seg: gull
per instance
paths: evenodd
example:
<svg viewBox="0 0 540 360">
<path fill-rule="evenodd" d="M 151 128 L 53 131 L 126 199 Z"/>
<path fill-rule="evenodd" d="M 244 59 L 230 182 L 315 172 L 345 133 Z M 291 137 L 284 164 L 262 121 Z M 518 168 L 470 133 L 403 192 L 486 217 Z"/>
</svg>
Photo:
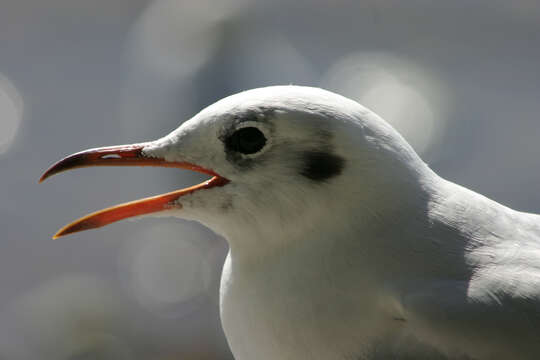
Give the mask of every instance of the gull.
<svg viewBox="0 0 540 360">
<path fill-rule="evenodd" d="M 53 165 L 40 180 L 65 170 L 89 166 L 160 166 L 187 169 L 207 174 L 210 178 L 202 184 L 98 211 L 65 226 L 54 237 L 106 225 L 124 218 L 154 214 L 199 221 L 227 239 L 230 249 L 223 268 L 220 291 L 220 317 L 230 347 L 237 360 L 256 360 L 464 359 L 540 359 L 540 216 L 510 209 L 475 192 L 440 177 L 425 164 L 401 135 L 380 117 L 354 101 L 322 89 L 290 85 L 261 88 L 235 94 L 210 105 L 167 136 L 151 142 L 91 149 L 74 154 Z"/>
</svg>

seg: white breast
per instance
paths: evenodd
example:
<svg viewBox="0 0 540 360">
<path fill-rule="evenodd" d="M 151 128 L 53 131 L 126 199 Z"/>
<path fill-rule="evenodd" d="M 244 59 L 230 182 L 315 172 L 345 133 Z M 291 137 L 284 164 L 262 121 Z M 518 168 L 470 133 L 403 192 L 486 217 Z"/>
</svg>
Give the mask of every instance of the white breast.
<svg viewBox="0 0 540 360">
<path fill-rule="evenodd" d="M 323 360 L 363 358 L 370 344 L 391 334 L 401 326 L 384 308 L 387 304 L 378 291 L 373 291 L 355 271 L 337 278 L 328 269 L 336 269 L 334 265 L 325 262 L 330 257 L 322 258 L 311 255 L 309 263 L 301 263 L 290 251 L 275 260 L 249 265 L 237 265 L 229 253 L 222 274 L 220 306 L 222 321 L 227 338 L 236 360 L 286 360 L 319 359 Z M 336 268 L 343 268 L 343 263 Z"/>
</svg>

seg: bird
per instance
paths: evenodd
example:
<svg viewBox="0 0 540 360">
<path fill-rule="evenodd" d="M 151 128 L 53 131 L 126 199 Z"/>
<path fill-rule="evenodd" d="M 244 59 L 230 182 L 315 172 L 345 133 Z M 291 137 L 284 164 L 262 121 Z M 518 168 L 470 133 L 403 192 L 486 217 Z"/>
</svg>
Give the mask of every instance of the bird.
<svg viewBox="0 0 540 360">
<path fill-rule="evenodd" d="M 227 240 L 230 248 L 223 267 L 220 289 L 220 315 L 225 335 L 236 360 L 271 360 L 474 359 L 540 359 L 540 215 L 516 211 L 437 175 L 394 128 L 375 113 L 351 99 L 320 88 L 288 85 L 258 88 L 231 95 L 212 104 L 160 139 L 129 145 L 95 148 L 70 155 L 49 168 L 39 180 L 66 170 L 90 166 L 157 166 L 187 169 L 205 174 L 210 178 L 199 185 L 107 208 L 86 216 L 62 228 L 54 238 L 80 231 L 96 228 L 127 218 L 151 215 L 177 217 L 200 222 Z"/>
</svg>

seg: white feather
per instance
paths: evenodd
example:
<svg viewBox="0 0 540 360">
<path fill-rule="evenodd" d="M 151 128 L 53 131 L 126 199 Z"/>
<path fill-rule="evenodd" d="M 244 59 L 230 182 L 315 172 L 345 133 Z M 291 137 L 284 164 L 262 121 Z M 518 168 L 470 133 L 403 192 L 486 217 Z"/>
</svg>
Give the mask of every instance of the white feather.
<svg viewBox="0 0 540 360">
<path fill-rule="evenodd" d="M 407 143 L 390 125 L 356 102 L 320 89 L 291 86 L 281 86 L 252 90 L 228 97 L 207 108 L 166 137 L 154 142 L 145 149 L 146 154 L 173 160 L 190 161 L 213 170 L 232 181 L 225 186 L 197 192 L 181 199 L 183 207 L 175 215 L 200 221 L 227 238 L 231 251 L 224 266 L 221 289 L 221 315 L 226 335 L 236 360 L 453 359 L 540 359 L 540 218 L 536 215 L 520 213 L 441 178 L 428 168 Z M 253 115 L 270 138 L 264 152 L 251 159 L 250 167 L 243 169 L 227 158 L 220 136 L 242 118 Z M 328 151 L 345 160 L 343 171 L 327 180 L 317 182 L 300 175 L 303 154 L 311 151 Z"/>
</svg>

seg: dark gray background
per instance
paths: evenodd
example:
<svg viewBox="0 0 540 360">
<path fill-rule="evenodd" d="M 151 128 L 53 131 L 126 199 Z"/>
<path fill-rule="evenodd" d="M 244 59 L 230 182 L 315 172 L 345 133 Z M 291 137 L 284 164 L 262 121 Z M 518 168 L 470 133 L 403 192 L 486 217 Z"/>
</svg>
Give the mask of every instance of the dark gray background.
<svg viewBox="0 0 540 360">
<path fill-rule="evenodd" d="M 147 219 L 125 222 L 53 241 L 49 237 L 62 225 L 93 210 L 193 184 L 203 178 L 173 169 L 108 168 L 80 170 L 58 176 L 38 186 L 37 180 L 42 171 L 64 155 L 90 147 L 136 142 L 161 137 L 207 105 L 236 91 L 274 84 L 318 85 L 354 97 L 395 124 L 440 175 L 520 210 L 540 213 L 540 2 L 535 0 L 429 1 L 425 0 L 313 1 L 212 0 L 184 1 L 100 0 L 96 1 L 50 0 L 3 0 L 0 6 L 0 260 L 0 359 L 230 359 L 219 324 L 217 293 L 221 265 L 226 249 L 225 241 L 198 225 L 173 219 Z"/>
</svg>

